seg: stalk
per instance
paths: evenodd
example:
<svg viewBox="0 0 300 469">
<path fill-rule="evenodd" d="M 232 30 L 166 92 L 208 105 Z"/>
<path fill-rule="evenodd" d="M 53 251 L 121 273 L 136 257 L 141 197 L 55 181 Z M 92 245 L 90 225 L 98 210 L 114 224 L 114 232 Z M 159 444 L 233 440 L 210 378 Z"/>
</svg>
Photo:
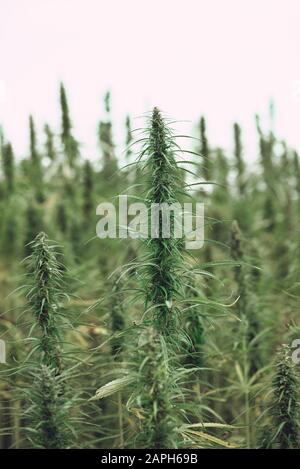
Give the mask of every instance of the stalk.
<svg viewBox="0 0 300 469">
<path fill-rule="evenodd" d="M 243 239 L 241 231 L 237 222 L 235 220 L 232 225 L 231 240 L 231 250 L 232 258 L 240 264 L 235 267 L 235 280 L 238 288 L 237 292 L 239 299 L 237 303 L 237 309 L 239 317 L 246 322 L 246 340 L 249 345 L 259 332 L 259 326 L 257 314 L 256 301 L 251 290 L 251 285 L 252 269 L 248 273 L 248 268 L 245 264 L 245 256 L 242 244 Z M 250 369 L 252 375 L 257 371 L 259 364 L 259 357 L 254 352 L 250 352 L 249 358 L 250 360 Z"/>
<path fill-rule="evenodd" d="M 236 334 L 239 338 L 237 362 L 241 364 L 243 377 L 244 412 L 246 439 L 246 444 L 247 448 L 251 448 L 252 444 L 252 434 L 251 430 L 252 420 L 250 403 L 251 397 L 251 388 L 250 381 L 259 368 L 259 354 L 253 349 L 252 342 L 259 333 L 259 326 L 257 318 L 257 314 L 255 304 L 251 297 L 250 284 L 250 273 L 246 273 L 244 254 L 242 246 L 242 234 L 236 221 L 232 224 L 231 245 L 232 258 L 240 264 L 235 267 L 235 280 L 238 287 L 237 293 L 239 298 L 236 309 L 241 322 L 238 330 Z"/>
<path fill-rule="evenodd" d="M 190 342 L 186 359 L 187 363 L 189 363 L 197 367 L 203 366 L 203 349 L 205 341 L 205 334 L 203 317 L 201 315 L 201 307 L 196 307 L 189 310 L 186 315 L 185 322 L 185 330 L 189 338 Z M 196 283 L 192 280 L 190 280 L 190 287 L 187 293 L 187 298 L 193 298 L 197 299 L 199 296 L 198 289 Z"/>
<path fill-rule="evenodd" d="M 141 426 L 136 437 L 137 441 L 139 447 L 161 449 L 174 448 L 178 448 L 178 434 L 176 434 L 176 429 L 178 425 L 178 417 L 175 408 L 177 390 L 174 378 L 175 372 L 172 362 L 172 357 L 163 336 L 158 332 L 156 328 L 146 328 L 140 339 L 139 346 L 139 365 L 137 378 L 139 385 L 136 398 L 142 415 Z"/>
<path fill-rule="evenodd" d="M 200 146 L 199 150 L 202 160 L 202 164 L 199 169 L 199 176 L 207 182 L 212 181 L 213 177 L 213 167 L 211 158 L 212 154 L 209 145 L 206 132 L 206 122 L 204 117 L 202 116 L 200 120 L 199 126 L 200 140 Z M 205 264 L 211 264 L 213 260 L 213 256 L 211 244 L 207 243 L 204 247 L 203 252 L 203 260 Z M 205 293 L 207 297 L 211 295 L 209 278 L 205 277 Z M 201 196 L 205 198 L 204 200 L 208 201 L 209 193 L 206 189 L 201 189 Z M 212 274 L 213 268 L 208 266 L 208 268 Z"/>
</svg>

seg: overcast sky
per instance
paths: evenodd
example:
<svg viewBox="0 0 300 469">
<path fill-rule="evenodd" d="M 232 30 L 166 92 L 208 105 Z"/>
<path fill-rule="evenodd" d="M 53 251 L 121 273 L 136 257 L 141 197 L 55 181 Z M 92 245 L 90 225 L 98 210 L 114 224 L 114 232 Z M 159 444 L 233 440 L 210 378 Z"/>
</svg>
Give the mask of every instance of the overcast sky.
<svg viewBox="0 0 300 469">
<path fill-rule="evenodd" d="M 157 105 L 175 119 L 197 120 L 202 113 L 207 117 L 208 135 L 213 144 L 230 148 L 232 133 L 231 125 L 235 119 L 243 125 L 248 158 L 254 160 L 256 140 L 253 115 L 257 112 L 262 114 L 267 126 L 268 104 L 270 97 L 274 99 L 276 111 L 276 129 L 281 137 L 286 139 L 300 150 L 300 0 L 68 0 L 0 0 L 0 122 L 18 154 L 25 154 L 28 146 L 27 122 L 29 113 L 33 114 L 40 132 L 46 120 L 57 130 L 59 125 L 58 82 L 64 80 L 68 92 L 70 108 L 77 138 L 84 143 L 86 155 L 92 157 L 96 155 L 96 124 L 103 114 L 102 97 L 107 88 L 111 89 L 116 138 L 120 144 L 123 136 L 121 129 L 126 113 L 137 116 Z"/>
</svg>

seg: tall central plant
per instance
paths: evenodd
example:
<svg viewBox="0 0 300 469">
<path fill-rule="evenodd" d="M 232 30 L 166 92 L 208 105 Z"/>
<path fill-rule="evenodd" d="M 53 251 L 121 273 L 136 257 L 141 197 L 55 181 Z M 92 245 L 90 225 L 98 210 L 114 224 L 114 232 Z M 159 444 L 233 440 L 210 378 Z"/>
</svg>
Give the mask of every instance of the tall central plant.
<svg viewBox="0 0 300 469">
<path fill-rule="evenodd" d="M 61 361 L 60 342 L 61 344 L 60 329 L 58 323 L 57 313 L 59 308 L 58 305 L 59 298 L 62 294 L 60 285 L 62 280 L 61 273 L 55 254 L 54 247 L 50 245 L 49 241 L 45 233 L 41 232 L 32 244 L 33 253 L 30 259 L 31 261 L 32 288 L 29 292 L 28 298 L 34 312 L 36 321 L 40 328 L 40 340 L 39 347 L 43 356 L 42 361 L 45 365 L 55 369 L 58 375 L 61 371 Z"/>
<path fill-rule="evenodd" d="M 143 241 L 144 253 L 140 259 L 138 272 L 145 301 L 143 319 L 138 329 L 140 333 L 136 340 L 138 344 L 134 349 L 134 359 L 129 361 L 134 364 L 129 371 L 130 377 L 110 383 L 109 388 L 114 393 L 122 383 L 133 386 L 133 392 L 127 405 L 139 419 L 137 432 L 131 445 L 147 448 L 175 448 L 179 446 L 180 436 L 178 432 L 180 421 L 177 408 L 180 392 L 178 381 L 178 369 L 176 354 L 180 336 L 178 328 L 179 308 L 177 302 L 183 290 L 181 275 L 183 269 L 181 247 L 183 241 L 174 237 L 174 217 L 171 216 L 170 237 L 164 238 L 162 234 L 163 222 L 162 214 L 159 210 L 157 223 L 149 238 Z M 177 202 L 182 188 L 182 176 L 175 159 L 176 144 L 172 133 L 158 109 L 154 108 L 149 121 L 138 162 L 141 174 L 145 175 L 146 190 L 143 198 L 149 210 L 153 204 L 172 204 Z M 95 398 L 101 398 L 107 395 L 108 384 L 96 392 Z M 149 219 L 151 227 L 154 220 Z"/>
<path fill-rule="evenodd" d="M 176 332 L 176 324 L 179 311 L 173 300 L 182 292 L 182 282 L 178 272 L 182 266 L 182 240 L 174 238 L 174 217 L 171 217 L 170 237 L 166 238 L 162 237 L 163 225 L 163 215 L 159 212 L 157 231 L 154 238 L 150 237 L 146 242 L 147 260 L 143 274 L 146 296 L 146 303 L 153 306 L 153 324 L 161 334 L 167 335 Z M 144 163 L 144 170 L 148 175 L 147 179 L 148 189 L 145 196 L 149 208 L 154 204 L 172 204 L 178 202 L 182 188 L 182 175 L 176 163 L 174 138 L 171 131 L 166 124 L 158 109 L 154 108 L 150 122 L 149 137 L 144 145 L 143 152 L 147 158 Z M 149 220 L 151 225 L 154 220 Z"/>
<path fill-rule="evenodd" d="M 175 349 L 174 345 L 179 343 L 178 319 L 180 311 L 176 301 L 182 293 L 182 280 L 179 273 L 182 268 L 182 240 L 175 238 L 174 233 L 175 220 L 171 216 L 170 237 L 163 238 L 163 214 L 159 211 L 157 220 L 158 224 L 152 232 L 155 236 L 150 236 L 145 243 L 146 254 L 142 262 L 141 277 L 146 297 L 145 308 L 151 315 L 143 332 L 140 339 L 139 384 L 136 394 L 140 403 L 143 416 L 142 422 L 141 443 L 147 447 L 154 448 L 163 448 L 178 447 L 178 415 L 175 409 L 179 391 L 177 380 Z M 145 198 L 149 208 L 155 204 L 172 204 L 178 202 L 182 188 L 182 175 L 176 163 L 175 156 L 175 143 L 173 135 L 158 109 L 154 107 L 148 129 L 148 137 L 143 146 L 142 155 L 145 159 L 142 164 L 143 168 L 142 172 L 147 174 L 147 187 Z M 149 222 L 152 229 L 153 220 Z"/>
<path fill-rule="evenodd" d="M 183 331 L 184 322 L 180 320 L 182 310 L 186 307 L 185 292 L 190 280 L 191 270 L 185 262 L 183 254 L 183 240 L 177 237 L 175 229 L 178 220 L 170 206 L 179 203 L 185 194 L 182 173 L 177 157 L 177 152 L 181 151 L 176 142 L 176 137 L 158 108 L 154 108 L 145 131 L 146 136 L 141 139 L 143 143 L 138 161 L 140 172 L 145 178 L 145 190 L 143 198 L 148 208 L 151 233 L 143 242 L 144 253 L 137 262 L 133 262 L 132 267 L 137 273 L 140 280 L 144 302 L 144 309 L 141 322 L 136 329 L 139 333 L 134 342 L 134 348 L 130 358 L 125 362 L 131 364 L 131 368 L 121 371 L 126 375 L 105 385 L 97 391 L 93 399 L 100 399 L 114 393 L 127 386 L 133 389 L 126 406 L 138 419 L 136 430 L 133 440 L 129 438 L 125 444 L 136 447 L 163 449 L 181 447 L 185 445 L 195 445 L 196 440 L 205 440 L 206 434 L 194 430 L 183 419 L 189 419 L 185 404 L 185 388 L 183 384 L 189 370 L 183 368 L 182 359 L 189 343 L 187 336 Z M 170 224 L 165 220 L 162 205 L 169 208 Z M 201 303 L 201 299 L 193 298 L 191 302 L 195 305 Z M 214 437 L 213 442 L 219 444 L 224 443 Z"/>
</svg>

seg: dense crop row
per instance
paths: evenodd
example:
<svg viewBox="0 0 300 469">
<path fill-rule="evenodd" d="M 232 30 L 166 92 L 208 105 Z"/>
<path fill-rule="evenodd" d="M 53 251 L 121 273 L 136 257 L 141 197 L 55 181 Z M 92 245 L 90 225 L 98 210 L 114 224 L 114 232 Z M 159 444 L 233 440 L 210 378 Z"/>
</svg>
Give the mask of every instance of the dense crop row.
<svg viewBox="0 0 300 469">
<path fill-rule="evenodd" d="M 45 124 L 43 137 L 36 134 L 34 119 L 30 115 L 28 155 L 21 159 L 1 132 L 0 218 L 0 336 L 7 348 L 7 363 L 0 366 L 0 447 L 5 448 L 212 448 L 298 448 L 300 443 L 298 376 L 297 364 L 291 358 L 293 341 L 300 336 L 298 313 L 299 289 L 300 168 L 298 154 L 270 130 L 265 130 L 257 116 L 257 159 L 251 166 L 246 160 L 242 129 L 235 123 L 232 134 L 233 150 L 227 152 L 210 142 L 204 117 L 200 119 L 193 137 L 178 135 L 172 128 L 178 126 L 155 108 L 146 118 L 143 128 L 133 129 L 130 117 L 126 118 L 125 162 L 116 156 L 110 112 L 110 94 L 105 95 L 105 119 L 100 122 L 98 134 L 101 156 L 98 161 L 90 160 L 75 137 L 65 89 L 60 85 L 61 128 L 58 134 Z M 99 239 L 95 234 L 97 204 L 113 200 L 119 194 L 128 194 L 129 199 L 145 203 L 146 207 L 159 203 L 205 202 L 205 240 L 203 249 L 187 251 L 182 239 L 176 237 L 172 225 L 170 238 L 124 239 Z"/>
</svg>

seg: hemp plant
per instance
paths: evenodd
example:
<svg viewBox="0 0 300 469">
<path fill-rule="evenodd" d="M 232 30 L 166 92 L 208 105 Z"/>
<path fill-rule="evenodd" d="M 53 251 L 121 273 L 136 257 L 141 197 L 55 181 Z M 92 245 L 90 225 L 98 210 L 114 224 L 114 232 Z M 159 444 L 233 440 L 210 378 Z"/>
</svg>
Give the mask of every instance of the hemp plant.
<svg viewBox="0 0 300 469">
<path fill-rule="evenodd" d="M 267 412 L 269 419 L 269 423 L 264 427 L 261 447 L 269 449 L 295 449 L 299 448 L 300 439 L 299 388 L 299 379 L 296 372 L 295 365 L 292 361 L 291 356 L 291 348 L 284 343 L 279 350 L 275 367 L 275 371 L 272 384 L 270 402 Z"/>
<path fill-rule="evenodd" d="M 9 143 L 4 143 L 2 147 L 2 163 L 3 171 L 5 179 L 5 192 L 7 197 L 8 197 L 13 193 L 15 186 L 15 170 L 14 155 L 12 147 L 13 146 Z"/>
<path fill-rule="evenodd" d="M 60 92 L 61 118 L 61 140 L 65 157 L 70 168 L 75 168 L 79 155 L 79 145 L 73 135 L 72 130 L 72 124 L 70 116 L 68 102 L 65 88 L 62 82 L 60 85 Z"/>
<path fill-rule="evenodd" d="M 94 177 L 93 168 L 90 162 L 87 159 L 84 164 L 83 171 L 83 190 L 82 199 L 83 197 L 82 210 L 84 219 L 84 223 L 91 218 L 93 212 L 94 204 L 93 197 L 94 181 Z"/>
<path fill-rule="evenodd" d="M 244 323 L 245 338 L 249 348 L 249 354 L 248 358 L 249 362 L 249 370 L 251 374 L 255 373 L 259 367 L 260 363 L 259 354 L 256 349 L 251 348 L 251 343 L 256 337 L 260 331 L 260 327 L 258 319 L 257 302 L 251 289 L 252 274 L 253 268 L 247 265 L 243 245 L 243 238 L 242 233 L 237 222 L 235 220 L 232 225 L 231 236 L 231 252 L 233 260 L 238 264 L 234 268 L 235 276 L 235 280 L 237 287 L 238 300 L 236 306 L 239 319 Z"/>
<path fill-rule="evenodd" d="M 56 158 L 56 152 L 54 142 L 54 135 L 49 125 L 47 124 L 45 124 L 44 128 L 44 132 L 46 137 L 45 146 L 45 153 L 48 158 L 49 158 L 50 162 L 53 162 Z"/>
<path fill-rule="evenodd" d="M 38 348 L 42 354 L 42 363 L 48 366 L 55 368 L 57 375 L 62 371 L 61 350 L 61 327 L 58 325 L 61 319 L 59 315 L 59 302 L 63 296 L 62 288 L 62 275 L 60 267 L 55 255 L 55 245 L 52 245 L 45 233 L 41 231 L 32 243 L 32 254 L 29 259 L 30 275 L 32 279 L 32 285 L 28 294 L 28 299 L 35 318 L 36 323 L 40 330 L 40 335 Z"/>
<path fill-rule="evenodd" d="M 104 106 L 106 117 L 106 119 L 100 121 L 98 129 L 98 134 L 100 147 L 102 154 L 102 173 L 105 181 L 113 186 L 115 183 L 115 173 L 118 167 L 118 163 L 115 154 L 115 145 L 113 139 L 113 130 L 112 126 L 111 117 L 110 93 L 108 91 L 104 97 Z"/>
<path fill-rule="evenodd" d="M 31 170 L 30 174 L 31 178 L 31 182 L 34 189 L 35 197 L 37 202 L 40 203 L 44 202 L 45 198 L 43 180 L 43 171 L 41 157 L 37 147 L 37 140 L 35 126 L 34 121 L 32 116 L 30 114 L 29 121 L 30 147 L 30 156 Z"/>
<path fill-rule="evenodd" d="M 259 118 L 260 117 L 256 116 L 256 123 L 258 135 L 259 135 L 260 161 L 263 171 L 263 179 L 267 190 L 266 191 L 264 204 L 263 211 L 264 220 L 266 223 L 266 227 L 269 232 L 274 232 L 276 225 L 276 208 L 275 204 L 276 200 L 276 190 L 275 192 L 276 184 L 276 178 L 273 160 L 274 154 L 274 147 L 275 141 L 273 133 L 270 133 L 270 135 L 264 135 L 261 129 L 260 124 Z"/>
<path fill-rule="evenodd" d="M 63 342 L 62 331 L 64 324 L 60 303 L 65 295 L 62 290 L 62 270 L 56 256 L 56 246 L 51 243 L 45 233 L 40 232 L 32 243 L 32 255 L 28 258 L 29 264 L 29 276 L 31 280 L 31 286 L 27 296 L 34 320 L 31 331 L 39 330 L 37 337 L 37 344 L 32 351 L 36 357 L 29 369 L 29 374 L 33 380 L 33 384 L 27 389 L 28 400 L 30 404 L 25 415 L 28 421 L 27 429 L 28 437 L 36 447 L 49 448 L 67 448 L 70 443 L 70 423 L 68 409 L 72 402 L 66 398 L 65 381 L 69 373 L 63 368 L 62 351 Z"/>
<path fill-rule="evenodd" d="M 180 246 L 182 241 L 174 237 L 172 229 L 170 238 L 162 238 L 162 219 L 160 213 L 159 224 L 159 233 L 157 237 L 143 240 L 144 252 L 139 262 L 133 266 L 137 267 L 144 299 L 144 315 L 149 315 L 136 330 L 141 333 L 136 337 L 138 354 L 135 360 L 131 359 L 133 364 L 128 371 L 131 378 L 125 375 L 124 382 L 128 385 L 128 378 L 133 392 L 127 405 L 129 409 L 138 407 L 138 415 L 142 416 L 140 422 L 141 427 L 137 432 L 134 445 L 139 447 L 156 448 L 164 448 L 177 447 L 179 436 L 177 430 L 177 413 L 175 401 L 178 396 L 177 385 L 177 373 L 174 363 L 175 343 L 178 347 L 178 319 L 180 310 L 175 301 L 183 290 L 178 270 L 181 266 L 182 256 Z M 167 203 L 171 204 L 177 201 L 180 188 L 181 175 L 176 163 L 174 153 L 175 146 L 173 137 L 159 110 L 155 108 L 152 112 L 138 163 L 142 167 L 141 171 L 145 176 L 147 186 L 144 199 L 149 209 L 152 203 L 158 204 Z M 95 397 L 104 395 L 101 387 L 97 392 Z"/>
<path fill-rule="evenodd" d="M 25 389 L 27 400 L 29 405 L 25 414 L 29 424 L 27 428 L 27 437 L 34 448 L 47 449 L 62 449 L 70 447 L 70 436 L 72 429 L 70 425 L 69 412 L 72 401 L 66 398 L 62 391 L 65 386 L 65 375 L 56 375 L 54 367 L 43 365 L 33 368 L 29 371 L 29 375 L 34 385 Z"/>
<path fill-rule="evenodd" d="M 238 123 L 234 123 L 234 150 L 236 170 L 237 172 L 236 181 L 237 189 L 238 187 L 239 196 L 245 195 L 246 186 L 245 175 L 245 169 L 246 171 L 245 164 L 243 158 L 243 151 L 241 139 L 241 129 Z"/>
<path fill-rule="evenodd" d="M 210 159 L 210 151 L 207 137 L 206 132 L 206 122 L 204 117 L 202 116 L 200 120 L 199 126 L 200 140 L 201 144 L 200 145 L 200 155 L 202 156 L 203 160 L 203 164 L 200 173 L 201 177 L 202 175 L 206 181 L 210 181 L 211 179 L 212 167 L 212 163 Z"/>
<path fill-rule="evenodd" d="M 145 311 L 149 316 L 149 322 L 145 324 L 140 339 L 140 361 L 138 370 L 139 382 L 137 395 L 143 417 L 140 437 L 146 447 L 157 448 L 177 447 L 179 443 L 179 436 L 176 432 L 180 419 L 175 405 L 180 393 L 180 389 L 178 385 L 178 366 L 175 349 L 180 349 L 181 336 L 179 326 L 180 308 L 176 300 L 183 297 L 182 274 L 183 267 L 182 240 L 174 237 L 175 219 L 171 218 L 170 237 L 164 238 L 162 234 L 163 224 L 162 213 L 159 214 L 156 237 L 149 237 L 144 243 L 145 254 L 141 259 L 141 268 L 139 273 L 142 287 L 145 292 Z M 148 133 L 142 149 L 142 171 L 146 176 L 147 189 L 144 196 L 149 209 L 154 204 L 172 204 L 178 202 L 182 192 L 182 176 L 175 159 L 175 139 L 160 111 L 154 107 L 149 123 Z"/>
<path fill-rule="evenodd" d="M 145 190 L 143 198 L 147 206 L 152 235 L 142 241 L 143 252 L 137 262 L 133 262 L 132 268 L 136 270 L 141 286 L 137 299 L 144 299 L 143 315 L 140 322 L 131 333 L 135 337 L 130 339 L 134 346 L 126 362 L 130 364 L 127 370 L 123 369 L 124 376 L 105 385 L 97 391 L 93 399 L 100 399 L 126 387 L 132 390 L 126 407 L 137 417 L 137 426 L 135 434 L 128 440 L 128 444 L 138 447 L 151 448 L 176 448 L 189 444 L 194 445 L 193 435 L 202 438 L 204 433 L 189 431 L 189 424 L 183 424 L 186 413 L 184 381 L 189 370 L 183 368 L 182 359 L 188 342 L 181 319 L 181 313 L 185 305 L 185 287 L 191 275 L 189 267 L 184 260 L 183 251 L 183 240 L 175 236 L 175 216 L 170 216 L 170 237 L 163 237 L 163 213 L 159 211 L 157 227 L 152 226 L 153 220 L 149 210 L 156 204 L 176 204 L 185 194 L 182 175 L 176 156 L 180 150 L 175 137 L 166 120 L 158 109 L 154 108 L 147 127 L 143 133 L 141 152 L 137 162 L 141 167 L 141 172 L 145 178 Z"/>
<path fill-rule="evenodd" d="M 127 161 L 130 161 L 130 158 L 132 154 L 131 144 L 133 139 L 131 125 L 131 120 L 129 115 L 127 115 L 126 118 L 125 122 L 126 136 L 126 151 L 125 156 Z"/>
<path fill-rule="evenodd" d="M 170 237 L 166 238 L 162 237 L 163 223 L 162 215 L 160 212 L 156 238 L 149 237 L 146 242 L 145 268 L 142 269 L 142 278 L 146 293 L 146 308 L 152 307 L 153 325 L 162 335 L 167 336 L 177 335 L 178 318 L 180 311 L 175 301 L 183 292 L 180 274 L 183 266 L 182 239 L 175 238 L 174 233 L 175 219 L 171 219 Z M 181 173 L 176 163 L 174 137 L 158 109 L 154 108 L 150 122 L 149 135 L 144 145 L 142 152 L 146 157 L 142 170 L 147 174 L 147 190 L 145 197 L 149 209 L 152 204 L 172 204 L 177 202 L 183 191 Z"/>
<path fill-rule="evenodd" d="M 242 244 L 243 238 L 238 224 L 235 220 L 232 225 L 231 236 L 231 250 L 232 258 L 237 264 L 234 268 L 238 299 L 236 309 L 239 322 L 238 328 L 235 335 L 237 338 L 234 346 L 235 350 L 237 375 L 239 379 L 244 400 L 244 412 L 246 436 L 246 442 L 248 449 L 252 443 L 251 424 L 251 391 L 252 386 L 255 381 L 254 377 L 261 364 L 259 346 L 256 342 L 260 332 L 260 325 L 258 319 L 257 307 L 256 305 L 257 301 L 252 292 L 250 283 L 251 279 L 251 272 L 248 272 L 249 268 L 246 263 Z"/>
</svg>

